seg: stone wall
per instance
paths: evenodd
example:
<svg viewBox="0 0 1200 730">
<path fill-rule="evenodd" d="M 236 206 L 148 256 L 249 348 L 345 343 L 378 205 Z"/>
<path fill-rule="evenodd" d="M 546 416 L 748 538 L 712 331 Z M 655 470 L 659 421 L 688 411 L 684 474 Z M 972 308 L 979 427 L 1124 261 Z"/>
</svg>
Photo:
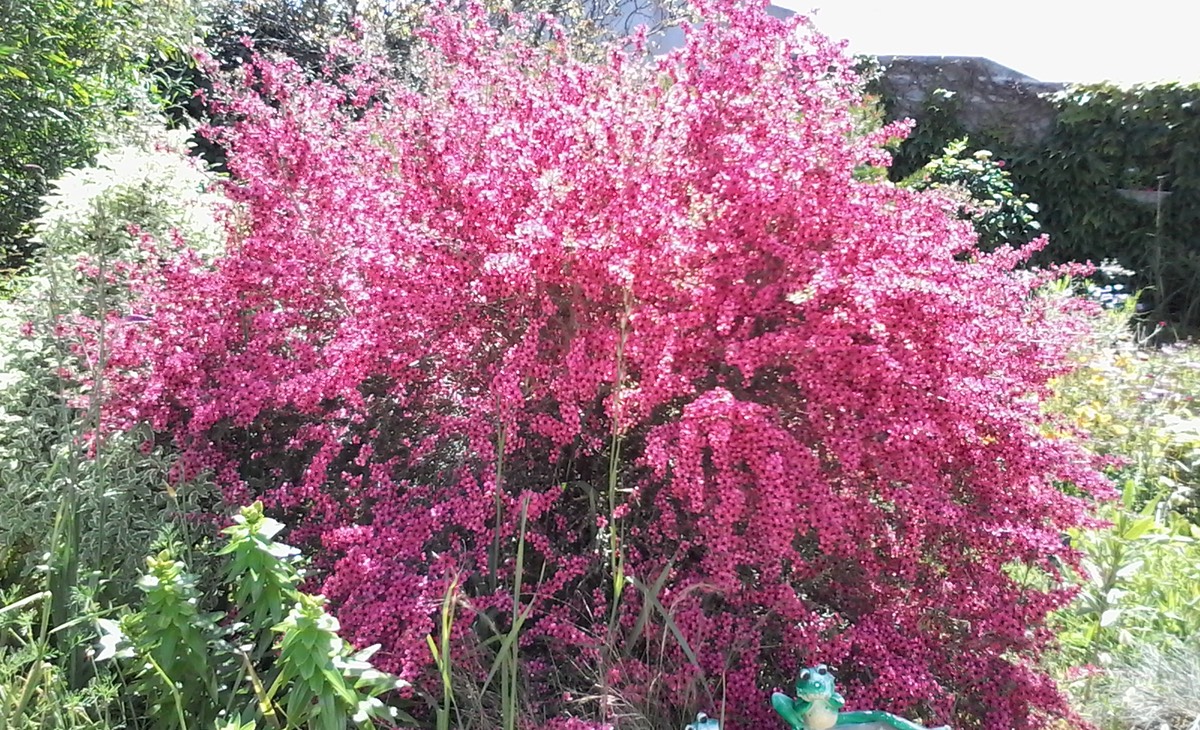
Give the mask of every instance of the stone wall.
<svg viewBox="0 0 1200 730">
<path fill-rule="evenodd" d="M 920 121 L 934 92 L 941 89 L 952 92 L 958 120 L 970 134 L 983 134 L 1022 146 L 1034 144 L 1044 139 L 1054 126 L 1055 111 L 1047 96 L 1063 89 L 1063 84 L 1038 81 L 987 59 L 974 57 L 884 56 L 878 59 L 884 70 L 880 82 L 886 96 L 895 100 L 894 116 L 910 117 Z"/>
</svg>

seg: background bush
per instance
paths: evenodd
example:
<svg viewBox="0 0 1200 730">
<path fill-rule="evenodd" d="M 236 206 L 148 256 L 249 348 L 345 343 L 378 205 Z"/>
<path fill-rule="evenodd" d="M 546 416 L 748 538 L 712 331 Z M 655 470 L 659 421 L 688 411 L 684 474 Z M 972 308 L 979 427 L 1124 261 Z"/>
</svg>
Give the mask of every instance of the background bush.
<svg viewBox="0 0 1200 730">
<path fill-rule="evenodd" d="M 53 184 L 54 193 L 43 200 L 47 210 L 35 224 L 39 256 L 29 275 L 11 283 L 10 298 L 0 304 L 0 474 L 6 487 L 0 493 L 4 519 L 0 524 L 6 580 L 19 583 L 27 577 L 47 546 L 43 542 L 64 499 L 69 499 L 87 569 L 104 568 L 111 588 L 128 592 L 147 544 L 162 526 L 155 517 L 166 505 L 165 483 L 169 462 L 144 433 L 114 436 L 99 443 L 85 440 L 99 418 L 99 392 L 79 389 L 67 376 L 71 371 L 104 367 L 104 343 L 79 354 L 60 326 L 79 317 L 123 316 L 127 295 L 123 281 L 129 269 L 145 259 L 131 228 L 166 239 L 177 230 L 196 248 L 213 252 L 224 234 L 216 219 L 216 198 L 205 190 L 211 180 L 179 149 L 180 135 L 165 139 L 161 134 L 102 153 L 95 167 L 72 170 Z"/>
<path fill-rule="evenodd" d="M 995 160 L 989 150 L 979 150 L 964 158 L 969 140 L 964 137 L 949 144 L 940 155 L 933 158 L 922 168 L 900 183 L 919 190 L 938 189 L 960 196 L 962 202 L 957 215 L 972 222 L 979 237 L 980 246 L 989 250 L 1000 245 L 1023 245 L 1040 233 L 1041 227 L 1035 217 L 1040 208 L 1025 195 L 1016 193 L 1011 177 L 1002 161 Z"/>
<path fill-rule="evenodd" d="M 0 271 L 23 267 L 36 245 L 29 224 L 39 213 L 39 202 L 49 183 L 70 168 L 87 162 L 103 147 L 103 139 L 122 115 L 144 110 L 148 93 L 154 86 L 154 70 L 168 57 L 178 58 L 180 46 L 190 42 L 196 18 L 189 1 L 154 2 L 139 0 L 100 2 L 94 0 L 4 0 L 0 5 L 0 110 Z"/>
</svg>

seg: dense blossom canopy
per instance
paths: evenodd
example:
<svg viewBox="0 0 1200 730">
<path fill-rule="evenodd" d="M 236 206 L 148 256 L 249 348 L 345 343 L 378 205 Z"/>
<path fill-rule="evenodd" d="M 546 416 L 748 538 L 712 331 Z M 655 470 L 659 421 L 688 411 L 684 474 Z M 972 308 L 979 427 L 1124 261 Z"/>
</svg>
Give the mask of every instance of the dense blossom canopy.
<svg viewBox="0 0 1200 730">
<path fill-rule="evenodd" d="M 879 135 L 856 134 L 852 109 L 860 89 L 845 53 L 803 23 L 770 18 L 757 3 L 700 4 L 706 22 L 688 29 L 686 46 L 653 61 L 617 48 L 602 65 L 573 61 L 566 37 L 534 49 L 493 28 L 481 10 L 432 15 L 411 87 L 389 81 L 366 63 L 313 81 L 289 63 L 257 62 L 226 94 L 231 199 L 228 252 L 210 261 L 180 250 L 144 272 L 134 310 L 110 328 L 109 423 L 120 428 L 144 422 L 181 451 L 180 477 L 210 470 L 234 500 L 260 496 L 326 550 L 323 590 L 355 643 L 384 645 L 378 663 L 419 681 L 433 663 L 426 640 L 452 580 L 463 594 L 457 641 L 468 668 L 477 648 L 472 615 L 509 625 L 519 528 L 524 519 L 522 657 L 546 714 L 579 712 L 561 702 L 564 690 L 587 694 L 602 684 L 634 704 L 659 690 L 692 712 L 728 698 L 728 727 L 768 726 L 766 693 L 807 661 L 837 665 L 852 704 L 995 728 L 1028 728 L 1065 707 L 1035 661 L 1048 638 L 1041 621 L 1067 594 L 1051 586 L 1059 560 L 1072 561 L 1059 535 L 1084 519 L 1087 496 L 1104 488 L 1081 450 L 1046 424 L 1040 408 L 1050 379 L 1062 370 L 1073 321 L 1032 292 L 1045 277 L 1017 270 L 1023 252 L 978 253 L 969 224 L 954 220 L 945 201 L 860 174 L 866 165 L 884 164 Z M 1027 565 L 1052 579 L 1028 581 Z"/>
</svg>

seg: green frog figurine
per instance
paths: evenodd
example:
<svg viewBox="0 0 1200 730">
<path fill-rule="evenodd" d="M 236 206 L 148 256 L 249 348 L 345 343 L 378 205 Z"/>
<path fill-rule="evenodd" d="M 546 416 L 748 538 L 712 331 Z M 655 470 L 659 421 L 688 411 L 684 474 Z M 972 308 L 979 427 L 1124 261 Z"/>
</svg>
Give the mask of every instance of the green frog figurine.
<svg viewBox="0 0 1200 730">
<path fill-rule="evenodd" d="M 796 699 L 779 692 L 774 693 L 771 700 L 775 710 L 793 730 L 828 730 L 836 726 L 877 723 L 899 730 L 927 730 L 922 726 L 887 712 L 877 711 L 863 711 L 841 712 L 846 700 L 834 689 L 834 677 L 825 665 L 802 669 L 795 686 Z"/>
<path fill-rule="evenodd" d="M 699 713 L 695 722 L 685 726 L 685 730 L 720 730 L 720 726 L 719 721 L 713 718 L 709 718 L 705 713 Z"/>
</svg>

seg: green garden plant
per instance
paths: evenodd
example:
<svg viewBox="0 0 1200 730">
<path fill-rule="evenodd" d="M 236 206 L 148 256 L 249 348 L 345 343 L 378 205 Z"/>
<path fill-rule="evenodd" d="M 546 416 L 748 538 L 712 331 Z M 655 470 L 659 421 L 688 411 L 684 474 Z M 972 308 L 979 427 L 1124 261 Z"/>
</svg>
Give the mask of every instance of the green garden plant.
<svg viewBox="0 0 1200 730">
<path fill-rule="evenodd" d="M 897 147 L 893 155 L 893 163 L 889 171 L 890 178 L 898 182 L 917 174 L 929 161 L 938 157 L 944 148 L 955 140 L 966 137 L 968 133 L 959 120 L 960 104 L 956 92 L 945 89 L 934 89 L 911 132 Z M 885 111 L 885 120 L 890 121 L 896 117 L 894 100 L 882 91 L 882 85 L 877 81 L 872 87 L 879 93 L 881 105 Z"/>
<path fill-rule="evenodd" d="M 1200 715 L 1195 702 L 1193 667 L 1200 657 L 1200 547 L 1200 521 L 1196 512 L 1200 439 L 1196 432 L 1200 410 L 1193 398 L 1200 392 L 1200 348 L 1190 343 L 1153 347 L 1154 332 L 1132 318 L 1138 302 L 1109 285 L 1089 288 L 1109 308 L 1098 316 L 1093 338 L 1080 354 L 1081 367 L 1056 383 L 1054 407 L 1090 436 L 1090 448 L 1109 460 L 1108 474 L 1122 489 L 1122 500 L 1097 514 L 1107 525 L 1071 531 L 1072 544 L 1084 552 L 1075 600 L 1056 614 L 1052 622 L 1060 645 L 1051 660 L 1080 713 L 1101 728 L 1158 727 L 1186 728 Z"/>
<path fill-rule="evenodd" d="M 96 614 L 74 617 L 67 624 L 55 625 L 51 621 L 54 610 L 51 591 L 41 591 L 18 598 L 16 590 L 0 591 L 0 728 L 8 730 L 104 730 L 125 725 L 121 704 L 116 701 L 119 693 L 118 677 L 109 672 L 101 672 L 82 683 L 73 679 L 75 651 L 83 648 L 79 632 L 69 631 L 75 626 L 96 619 Z M 55 638 L 63 636 L 73 640 L 65 646 Z"/>
<path fill-rule="evenodd" d="M 1137 512 L 1118 506 L 1101 514 L 1112 522 L 1111 528 L 1076 533 L 1074 542 L 1085 551 L 1079 594 L 1071 606 L 1059 612 L 1054 621 L 1061 646 L 1057 656 L 1064 683 L 1081 714 L 1105 728 L 1154 727 L 1186 728 L 1200 716 L 1195 693 L 1195 667 L 1200 664 L 1200 578 L 1200 527 L 1151 503 Z M 1129 489 L 1124 504 L 1133 502 L 1133 489 Z"/>
<path fill-rule="evenodd" d="M 901 184 L 918 190 L 939 189 L 947 191 L 960 202 L 957 213 L 963 219 L 970 220 L 979 236 L 981 247 L 988 249 L 1001 245 L 1021 245 L 1040 234 L 1040 226 L 1035 217 L 1040 208 L 1025 195 L 1016 193 L 1011 175 L 1005 168 L 1005 162 L 995 159 L 989 150 L 979 150 L 967 156 L 968 139 L 964 137 L 951 142 L 939 156 L 933 158 L 922 168 L 903 180 Z"/>
<path fill-rule="evenodd" d="M 1054 99 L 1058 109 L 1056 124 L 1043 148 L 1022 153 L 1017 173 L 1025 190 L 1047 206 L 1043 222 L 1054 237 L 1047 254 L 1076 260 L 1114 258 L 1138 273 L 1137 286 L 1147 288 L 1146 302 L 1155 312 L 1155 319 L 1195 326 L 1200 320 L 1200 256 L 1191 244 L 1200 229 L 1200 167 L 1197 163 L 1199 120 L 1193 108 L 1200 85 L 1164 83 L 1124 87 L 1106 84 L 1071 86 Z M 1159 203 L 1131 200 L 1123 191 L 1153 194 L 1161 189 L 1168 193 Z"/>
<path fill-rule="evenodd" d="M 1118 304 L 1112 288 L 1093 288 L 1093 292 L 1115 306 L 1097 319 L 1090 342 L 1078 353 L 1079 368 L 1056 382 L 1053 409 L 1066 414 L 1078 429 L 1087 433 L 1092 450 L 1110 459 L 1108 474 L 1120 488 L 1134 491 L 1127 508 L 1140 511 L 1148 502 L 1159 501 L 1167 508 L 1200 523 L 1200 399 L 1200 348 L 1191 343 L 1153 346 L 1159 327 L 1134 320 L 1138 300 L 1130 296 Z"/>
<path fill-rule="evenodd" d="M 1200 146 L 1200 116 L 1194 112 L 1200 84 L 1162 83 L 1126 87 L 1110 84 L 1071 85 L 1050 99 L 1055 107 L 1054 122 L 1043 141 L 1021 145 L 1010 142 L 1012 130 L 973 130 L 973 138 L 1008 163 L 1016 190 L 1039 203 L 1038 219 L 1051 241 L 1036 261 L 1053 262 L 1114 260 L 1137 272 L 1134 287 L 1145 290 L 1144 307 L 1155 312 L 1155 318 L 1181 327 L 1171 336 L 1193 335 L 1200 322 L 1200 253 L 1193 244 L 1200 234 Z M 966 135 L 961 103 L 953 91 L 935 89 L 908 139 L 896 150 L 891 179 L 901 181 L 917 172 L 945 146 Z M 882 102 L 894 112 L 894 101 L 885 97 Z"/>
<path fill-rule="evenodd" d="M 1153 645 L 1168 637 L 1184 639 L 1200 634 L 1200 527 L 1158 508 L 1159 503 L 1151 503 L 1138 512 L 1118 507 L 1101 514 L 1113 523 L 1108 529 L 1081 531 L 1073 537 L 1086 554 L 1082 567 L 1082 587 L 1072 606 L 1060 615 L 1063 656 L 1073 666 L 1095 663 L 1130 646 Z M 1130 488 L 1125 501 L 1132 502 L 1134 492 Z"/>
<path fill-rule="evenodd" d="M 1196 691 L 1196 680 L 1200 673 L 1200 643 L 1194 636 L 1189 639 L 1166 639 L 1160 643 L 1140 643 L 1116 657 L 1103 670 L 1093 667 L 1078 672 L 1065 683 L 1072 693 L 1087 700 L 1080 703 L 1084 716 L 1101 730 L 1125 730 L 1129 728 L 1167 728 L 1185 730 L 1196 727 L 1200 720 L 1200 695 Z"/>
<path fill-rule="evenodd" d="M 227 543 L 218 553 L 229 558 L 219 583 L 230 598 L 229 611 L 207 611 L 214 605 L 196 592 L 196 578 L 170 548 L 148 558 L 139 586 L 145 596 L 140 607 L 117 622 L 103 622 L 101 644 L 108 648 L 97 659 L 124 658 L 136 669 L 135 693 L 145 701 L 155 728 L 210 728 L 217 722 L 256 723 L 269 727 L 338 730 L 351 726 L 389 727 L 410 717 L 380 700 L 380 696 L 408 685 L 370 666 L 371 648 L 357 653 L 338 635 L 338 621 L 326 612 L 324 599 L 296 589 L 300 579 L 298 551 L 273 539 L 284 526 L 264 516 L 261 502 L 242 509 L 231 526 L 222 531 Z"/>
</svg>

